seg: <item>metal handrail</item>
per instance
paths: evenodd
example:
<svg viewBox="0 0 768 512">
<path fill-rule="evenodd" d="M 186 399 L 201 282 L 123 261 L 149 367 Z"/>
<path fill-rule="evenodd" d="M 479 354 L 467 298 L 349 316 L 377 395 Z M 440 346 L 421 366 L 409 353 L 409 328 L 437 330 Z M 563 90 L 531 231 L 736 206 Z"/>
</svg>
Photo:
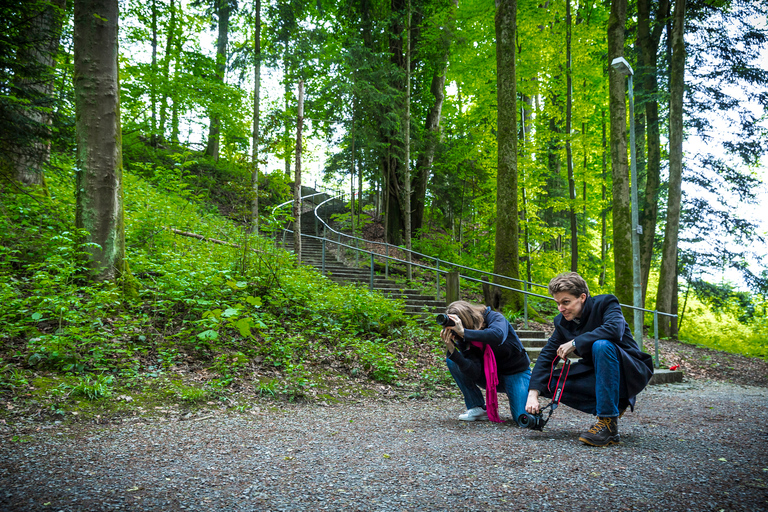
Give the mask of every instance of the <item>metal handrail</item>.
<svg viewBox="0 0 768 512">
<path fill-rule="evenodd" d="M 384 258 L 387 265 L 390 261 L 397 262 L 436 272 L 437 276 L 437 289 L 436 298 L 439 299 L 439 279 L 440 273 L 447 274 L 448 270 L 438 268 L 441 259 L 414 251 L 410 251 L 412 254 L 436 260 L 436 266 L 432 267 L 409 261 L 402 260 L 388 254 L 389 247 L 405 251 L 409 250 L 407 249 L 387 243 L 363 239 L 358 237 L 340 232 L 332 228 L 319 216 L 318 209 L 326 203 L 339 197 L 334 196 L 316 205 L 314 212 L 315 216 L 324 226 L 323 237 L 319 237 L 302 233 L 303 236 L 323 241 L 323 273 L 325 273 L 324 265 L 325 259 L 325 242 L 329 241 L 340 247 L 345 247 L 364 254 L 369 254 L 371 258 L 370 268 L 371 268 L 370 288 L 373 289 L 374 269 L 374 254 Z M 528 329 L 528 321 L 527 298 L 531 296 L 545 299 L 554 300 L 551 296 L 539 294 L 527 290 L 526 285 L 547 288 L 547 286 L 532 282 L 513 278 L 446 261 L 449 266 L 521 283 L 525 286 L 523 290 L 459 274 L 459 278 L 475 282 L 491 285 L 495 287 L 522 293 L 524 297 L 524 325 Z M 619 303 L 621 307 L 653 314 L 655 358 L 655 367 L 659 368 L 659 357 L 658 316 L 660 315 L 676 318 L 678 315 L 633 306 Z M 342 243 L 339 238 L 343 235 L 348 238 L 372 244 L 383 245 L 388 249 L 386 254 L 370 251 Z M 338 242 L 326 237 L 326 229 L 339 236 Z M 301 200 L 328 193 L 321 192 L 302 197 Z M 277 206 L 273 209 L 273 216 L 275 210 L 292 202 L 292 200 Z M 283 232 L 293 233 L 293 231 L 283 227 Z M 642 350 L 642 332 L 639 341 Z"/>
<path fill-rule="evenodd" d="M 380 245 L 384 245 L 388 249 L 389 247 L 411 253 L 413 255 L 419 256 L 428 259 L 433 259 L 437 262 L 442 261 L 438 258 L 384 242 L 369 240 L 339 232 L 330 227 L 318 214 L 318 209 L 327 202 L 337 198 L 330 198 L 316 205 L 314 210 L 315 216 L 327 229 L 338 235 L 343 235 L 348 238 L 355 239 L 368 243 Z M 493 277 L 495 277 L 539 287 L 546 288 L 548 286 L 536 283 L 477 269 L 461 265 L 456 263 L 445 261 L 450 267 L 460 268 Z M 439 262 L 434 270 L 439 270 Z M 447 271 L 442 272 L 447 273 Z"/>
</svg>

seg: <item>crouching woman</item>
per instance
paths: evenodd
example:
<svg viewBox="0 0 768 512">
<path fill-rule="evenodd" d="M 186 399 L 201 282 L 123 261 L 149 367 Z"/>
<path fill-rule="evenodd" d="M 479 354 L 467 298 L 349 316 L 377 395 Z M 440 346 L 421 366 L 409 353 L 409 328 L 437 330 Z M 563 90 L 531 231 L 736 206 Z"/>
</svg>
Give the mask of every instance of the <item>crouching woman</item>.
<svg viewBox="0 0 768 512">
<path fill-rule="evenodd" d="M 464 421 L 487 420 L 502 422 L 498 413 L 497 390 L 505 392 L 509 399 L 511 415 L 515 422 L 525 410 L 531 372 L 529 359 L 515 330 L 502 314 L 494 311 L 489 307 L 474 304 L 464 301 L 456 301 L 449 305 L 446 312 L 455 325 L 443 327 L 440 335 L 447 348 L 447 366 L 463 395 L 467 410 L 457 418 Z M 486 388 L 486 399 L 484 400 L 481 388 Z"/>
</svg>

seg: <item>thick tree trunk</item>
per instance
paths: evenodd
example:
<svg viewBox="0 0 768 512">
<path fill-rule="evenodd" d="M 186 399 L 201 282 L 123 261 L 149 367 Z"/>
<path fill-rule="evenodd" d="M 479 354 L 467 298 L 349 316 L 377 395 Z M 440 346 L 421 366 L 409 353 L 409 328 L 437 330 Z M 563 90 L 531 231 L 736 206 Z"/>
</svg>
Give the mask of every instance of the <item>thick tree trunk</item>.
<svg viewBox="0 0 768 512">
<path fill-rule="evenodd" d="M 519 242 L 517 154 L 516 61 L 516 51 L 515 44 L 516 34 L 517 0 L 496 0 L 495 30 L 496 35 L 497 89 L 498 118 L 497 125 L 498 163 L 497 176 L 496 227 L 494 265 L 494 273 L 519 279 Z M 519 310 L 522 304 L 521 294 L 501 289 L 499 307 L 507 306 L 514 310 Z M 495 283 L 519 289 L 519 283 L 504 279 L 495 278 Z"/>
<path fill-rule="evenodd" d="M 406 83 L 404 127 L 404 143 L 405 147 L 404 170 L 403 182 L 404 186 L 403 196 L 405 220 L 404 230 L 405 244 L 407 250 L 406 255 L 406 259 L 409 263 L 407 266 L 407 277 L 409 281 L 412 277 L 412 268 L 410 264 L 412 260 L 411 247 L 411 186 L 410 163 L 410 126 L 411 122 L 410 113 L 410 104 L 411 100 L 410 91 L 411 74 L 410 70 L 411 60 L 411 2 L 408 0 L 408 4 L 405 35 L 406 45 L 405 59 Z"/>
<path fill-rule="evenodd" d="M 673 314 L 677 279 L 678 240 L 681 206 L 681 193 L 683 158 L 683 114 L 684 76 L 686 55 L 684 37 L 684 26 L 686 6 L 686 0 L 675 0 L 673 27 L 671 35 L 672 54 L 670 64 L 669 164 L 669 176 L 667 214 L 657 297 L 657 310 Z M 661 336 L 669 336 L 676 332 L 675 324 L 667 316 L 661 316 L 659 323 Z"/>
<path fill-rule="evenodd" d="M 125 248 L 123 214 L 122 167 L 118 72 L 118 0 L 76 0 L 74 15 L 74 45 L 75 67 L 74 83 L 76 111 L 77 171 L 76 176 L 76 226 L 88 231 L 86 242 L 99 246 L 85 246 L 97 280 L 111 280 L 121 276 L 125 271 L 124 256 Z"/>
<path fill-rule="evenodd" d="M 299 80 L 298 87 L 297 127 L 296 144 L 295 178 L 294 183 L 294 201 L 293 205 L 294 227 L 294 252 L 299 262 L 302 262 L 301 247 L 301 177 L 302 138 L 304 98 L 304 84 L 303 80 Z"/>
<path fill-rule="evenodd" d="M 12 161 L 16 181 L 24 185 L 33 186 L 44 186 L 44 166 L 50 161 L 50 131 L 48 127 L 51 121 L 50 111 L 46 107 L 52 102 L 50 98 L 53 93 L 55 56 L 58 49 L 66 0 L 49 0 L 49 4 L 41 4 L 42 10 L 31 19 L 26 31 L 29 44 L 19 49 L 17 60 L 38 64 L 44 69 L 40 75 L 34 78 L 14 77 L 15 87 L 19 89 L 33 105 L 23 110 L 23 115 L 27 117 L 37 136 L 28 147 L 6 149 L 7 154 Z"/>
<path fill-rule="evenodd" d="M 217 8 L 218 24 L 217 52 L 216 59 L 217 80 L 223 83 L 225 75 L 226 67 L 230 10 L 229 0 L 218 0 Z M 210 117 L 209 132 L 205 154 L 215 160 L 218 160 L 220 147 L 220 133 L 221 123 L 220 116 L 217 112 L 213 112 Z"/>
<path fill-rule="evenodd" d="M 386 191 L 388 195 L 386 216 L 387 220 L 386 227 L 389 243 L 400 245 L 404 243 L 405 225 L 404 185 L 403 178 L 405 174 L 403 167 L 405 155 L 402 133 L 387 129 L 383 124 L 380 126 L 381 140 L 388 149 L 386 154 L 382 158 L 382 165 L 386 179 Z M 403 44 L 403 36 L 404 26 L 402 17 L 394 15 L 391 18 L 389 41 L 390 58 L 393 65 L 402 70 L 404 79 L 406 62 Z M 390 9 L 392 13 L 404 13 L 407 7 L 407 2 L 403 0 L 390 0 Z M 405 98 L 405 80 L 395 78 L 389 86 L 403 93 L 401 98 Z M 400 116 L 405 105 L 398 101 L 392 104 L 392 115 Z"/>
<path fill-rule="evenodd" d="M 259 202 L 258 198 L 259 190 L 259 162 L 260 122 L 260 95 L 261 47 L 260 43 L 261 33 L 261 0 L 254 0 L 254 7 L 254 89 L 253 112 L 252 151 L 251 159 L 252 163 L 252 177 L 251 184 L 252 192 L 251 211 L 250 232 L 258 234 L 259 228 Z"/>
<path fill-rule="evenodd" d="M 643 232 L 640 237 L 641 252 L 641 279 L 643 304 L 645 304 L 648 281 L 653 253 L 658 211 L 660 176 L 661 148 L 659 124 L 657 75 L 658 71 L 657 56 L 660 39 L 664 26 L 664 21 L 669 14 L 669 0 L 661 0 L 656 17 L 655 24 L 651 28 L 650 9 L 650 0 L 638 0 L 638 56 L 640 63 L 637 83 L 641 84 L 642 94 L 639 101 L 645 108 L 647 139 L 647 175 L 640 220 Z"/>
<path fill-rule="evenodd" d="M 615 294 L 621 303 L 632 304 L 633 298 L 633 274 L 632 259 L 630 195 L 627 144 L 626 98 L 626 78 L 609 65 L 610 145 L 611 149 L 612 179 L 613 247 L 615 275 Z M 608 46 L 608 63 L 612 62 L 614 58 L 624 56 L 624 49 L 627 0 L 612 0 L 607 32 Z"/>
<path fill-rule="evenodd" d="M 566 0 L 566 85 L 567 89 L 566 106 L 566 153 L 570 206 L 569 210 L 570 230 L 571 262 L 570 264 L 572 272 L 578 272 L 578 227 L 576 215 L 576 197 L 574 171 L 571 135 L 572 137 L 572 111 L 573 93 L 571 67 L 571 35 L 572 21 L 570 0 Z"/>
</svg>

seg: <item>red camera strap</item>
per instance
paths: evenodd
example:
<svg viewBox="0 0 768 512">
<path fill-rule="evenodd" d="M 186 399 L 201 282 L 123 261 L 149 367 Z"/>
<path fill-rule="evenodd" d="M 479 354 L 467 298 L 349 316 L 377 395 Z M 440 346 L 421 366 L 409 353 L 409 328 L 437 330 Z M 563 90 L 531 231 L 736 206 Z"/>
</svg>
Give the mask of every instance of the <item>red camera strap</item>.
<svg viewBox="0 0 768 512">
<path fill-rule="evenodd" d="M 564 365 L 559 375 L 553 395 L 552 404 L 559 404 L 561 397 L 570 369 L 570 360 L 566 359 L 564 361 Z M 551 365 L 549 381 L 548 380 L 547 389 L 549 390 L 555 366 L 560 356 L 556 356 L 553 360 Z M 562 381 L 562 387 L 561 384 L 561 379 Z"/>
</svg>

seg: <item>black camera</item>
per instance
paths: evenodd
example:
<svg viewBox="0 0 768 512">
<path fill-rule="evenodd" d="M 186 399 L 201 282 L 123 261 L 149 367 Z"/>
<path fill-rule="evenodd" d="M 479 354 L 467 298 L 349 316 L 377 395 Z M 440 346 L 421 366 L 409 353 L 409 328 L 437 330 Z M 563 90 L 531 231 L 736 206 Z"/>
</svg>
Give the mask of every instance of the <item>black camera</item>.
<svg viewBox="0 0 768 512">
<path fill-rule="evenodd" d="M 519 425 L 523 428 L 528 428 L 528 429 L 541 431 L 546 424 L 548 420 L 544 418 L 542 413 L 532 414 L 527 413 L 523 413 L 518 417 L 518 421 Z"/>
<path fill-rule="evenodd" d="M 547 423 L 555 409 L 557 408 L 558 403 L 554 402 L 551 402 L 541 409 L 539 413 L 534 414 L 524 413 L 519 416 L 517 420 L 519 425 L 523 428 L 528 428 L 528 429 L 541 431 Z M 545 418 L 544 413 L 548 409 L 550 410 Z"/>
<path fill-rule="evenodd" d="M 438 324 L 444 327 L 448 327 L 456 325 L 455 324 L 455 323 L 448 315 L 444 313 L 439 313 L 441 314 L 437 314 L 435 319 Z"/>
</svg>

